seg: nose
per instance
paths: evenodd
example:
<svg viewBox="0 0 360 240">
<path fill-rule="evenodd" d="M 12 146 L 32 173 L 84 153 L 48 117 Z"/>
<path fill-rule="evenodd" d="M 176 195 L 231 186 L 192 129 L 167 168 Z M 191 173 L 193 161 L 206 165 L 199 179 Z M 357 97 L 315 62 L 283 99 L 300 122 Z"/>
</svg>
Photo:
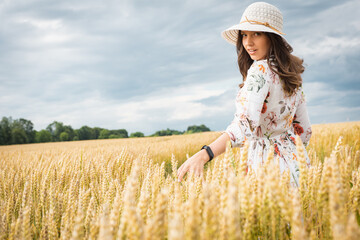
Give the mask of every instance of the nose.
<svg viewBox="0 0 360 240">
<path fill-rule="evenodd" d="M 253 41 L 252 37 L 248 35 L 249 36 L 244 37 L 243 41 L 245 42 L 243 42 L 244 46 L 252 46 L 253 45 Z"/>
</svg>

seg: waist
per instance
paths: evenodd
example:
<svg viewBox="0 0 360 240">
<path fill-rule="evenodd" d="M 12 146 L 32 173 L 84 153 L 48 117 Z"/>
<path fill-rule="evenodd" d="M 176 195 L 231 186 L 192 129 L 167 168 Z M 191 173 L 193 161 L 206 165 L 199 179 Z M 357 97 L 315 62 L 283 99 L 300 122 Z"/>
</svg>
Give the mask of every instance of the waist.
<svg viewBox="0 0 360 240">
<path fill-rule="evenodd" d="M 253 135 L 246 138 L 250 141 L 268 141 L 271 143 L 278 140 L 287 139 L 290 137 L 295 137 L 295 136 L 294 132 L 290 129 L 287 129 L 286 131 L 279 133 L 266 134 L 266 133 L 261 136 Z"/>
</svg>

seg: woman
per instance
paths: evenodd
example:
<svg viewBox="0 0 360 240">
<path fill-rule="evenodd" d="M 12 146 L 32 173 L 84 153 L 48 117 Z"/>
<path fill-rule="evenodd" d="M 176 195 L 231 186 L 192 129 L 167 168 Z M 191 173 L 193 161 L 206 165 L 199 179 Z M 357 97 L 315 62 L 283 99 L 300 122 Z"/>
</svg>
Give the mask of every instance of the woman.
<svg viewBox="0 0 360 240">
<path fill-rule="evenodd" d="M 180 182 L 187 171 L 192 172 L 198 175 L 202 175 L 205 163 L 224 152 L 226 148 L 226 142 L 231 141 L 232 147 L 243 147 L 245 140 L 249 141 L 248 165 L 256 172 L 257 167 L 266 159 L 270 146 L 274 146 L 274 155 L 279 157 L 280 172 L 289 169 L 291 176 L 290 181 L 293 186 L 298 186 L 299 174 L 295 141 L 295 134 L 299 134 L 304 146 L 307 146 L 312 133 L 304 96 L 302 89 L 302 81 L 301 74 L 304 70 L 303 60 L 291 54 L 292 49 L 283 36 L 282 30 L 283 20 L 281 12 L 274 6 L 264 2 L 256 2 L 247 7 L 242 16 L 240 23 L 229 28 L 222 33 L 223 38 L 232 44 L 236 45 L 238 56 L 238 65 L 244 81 L 240 86 L 236 99 L 236 112 L 233 120 L 222 135 L 208 146 L 204 146 L 201 150 L 184 162 L 177 172 L 178 179 Z M 311 164 L 305 149 L 305 155 L 308 166 Z"/>
</svg>

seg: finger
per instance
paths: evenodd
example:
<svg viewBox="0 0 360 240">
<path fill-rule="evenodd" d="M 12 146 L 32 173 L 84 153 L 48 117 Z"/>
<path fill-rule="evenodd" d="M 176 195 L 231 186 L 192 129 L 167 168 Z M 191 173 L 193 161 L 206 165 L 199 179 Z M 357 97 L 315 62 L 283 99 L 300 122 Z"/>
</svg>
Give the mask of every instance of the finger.
<svg viewBox="0 0 360 240">
<path fill-rule="evenodd" d="M 196 176 L 199 177 L 201 177 L 202 173 L 201 170 L 198 169 L 196 172 Z"/>
<path fill-rule="evenodd" d="M 188 171 L 188 169 L 183 169 L 180 174 L 179 179 L 178 177 L 179 181 L 180 182 L 181 182 L 183 178 L 183 177 Z"/>
<path fill-rule="evenodd" d="M 180 174 L 181 173 L 184 167 L 183 165 L 178 169 L 177 174 L 178 178 Z"/>
<path fill-rule="evenodd" d="M 182 171 L 180 167 L 177 171 L 177 176 L 178 180 L 181 173 L 181 172 Z"/>
<path fill-rule="evenodd" d="M 195 170 L 190 169 L 189 172 L 189 176 L 192 180 L 193 179 L 196 173 Z"/>
<path fill-rule="evenodd" d="M 202 179 L 204 175 L 203 171 L 200 171 L 200 176 Z"/>
<path fill-rule="evenodd" d="M 203 171 L 200 167 L 200 169 L 198 169 L 196 176 L 200 177 L 198 178 L 203 178 Z"/>
<path fill-rule="evenodd" d="M 182 165 L 178 168 L 177 173 L 177 175 L 178 177 L 183 167 L 183 165 Z"/>
<path fill-rule="evenodd" d="M 180 167 L 178 170 L 178 173 L 182 172 L 185 168 L 188 168 L 188 163 L 186 160 Z"/>
<path fill-rule="evenodd" d="M 183 179 L 183 177 L 185 173 L 181 173 L 178 178 L 178 182 L 181 182 Z"/>
<path fill-rule="evenodd" d="M 180 170 L 178 176 L 178 182 L 181 182 L 183 174 L 183 170 Z"/>
<path fill-rule="evenodd" d="M 185 162 L 179 167 L 178 172 L 178 173 L 182 171 L 186 165 L 186 162 Z"/>
</svg>

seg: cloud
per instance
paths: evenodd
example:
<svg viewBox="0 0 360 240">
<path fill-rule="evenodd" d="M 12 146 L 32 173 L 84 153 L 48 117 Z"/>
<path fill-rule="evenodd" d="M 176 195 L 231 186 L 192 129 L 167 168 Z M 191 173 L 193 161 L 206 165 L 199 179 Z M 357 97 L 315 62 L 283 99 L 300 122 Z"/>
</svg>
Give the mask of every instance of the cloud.
<svg viewBox="0 0 360 240">
<path fill-rule="evenodd" d="M 32 115 L 32 120 L 38 124 L 40 128 L 44 128 L 50 123 L 59 119 L 66 124 L 72 125 L 75 128 L 79 128 L 83 125 L 96 126 L 112 129 L 116 126 L 121 126 L 117 128 L 126 128 L 129 132 L 142 131 L 147 134 L 153 133 L 152 126 L 158 126 L 158 130 L 172 126 L 173 121 L 178 123 L 185 122 L 190 125 L 194 119 L 214 118 L 220 114 L 227 114 L 230 122 L 233 109 L 233 101 L 221 105 L 203 104 L 202 101 L 208 99 L 227 93 L 225 89 L 218 86 L 205 86 L 201 84 L 168 89 L 161 94 L 135 99 L 122 103 L 109 99 L 104 98 L 99 94 L 86 99 L 78 99 L 78 101 L 73 101 L 73 99 L 66 99 L 45 103 L 39 99 L 32 101 L 32 108 L 29 109 L 24 106 L 13 105 L 18 111 L 25 115 Z M 185 130 L 188 125 L 182 124 L 178 129 Z M 15 99 L 0 99 L 10 102 Z M 227 97 L 232 99 L 232 95 Z M 46 112 L 46 117 L 43 116 Z"/>
<path fill-rule="evenodd" d="M 360 101 L 360 89 L 355 89 L 349 88 L 346 90 L 340 90 L 335 88 L 331 86 L 331 83 L 317 82 L 312 82 L 307 84 L 304 88 L 308 110 L 310 114 L 310 121 L 313 123 L 326 123 L 344 121 L 355 121 L 360 119 L 360 108 L 358 104 Z"/>
<path fill-rule="evenodd" d="M 242 12 L 252 1 L 229 1 L 223 2 L 218 0 L 176 1 L 157 0 L 148 2 L 134 0 L 110 1 L 68 1 L 17 0 L 0 2 L 0 65 L 0 108 L 3 116 L 23 117 L 33 121 L 36 129 L 41 129 L 55 120 L 69 124 L 76 128 L 85 125 L 114 129 L 121 128 L 149 133 L 165 128 L 184 129 L 189 125 L 205 123 L 214 130 L 223 130 L 231 120 L 235 109 L 234 102 L 237 86 L 241 81 L 236 60 L 235 48 L 220 37 L 221 31 L 239 22 Z M 359 19 L 353 17 L 353 10 L 360 7 L 359 1 L 330 1 L 320 0 L 312 1 L 270 1 L 284 13 L 286 38 L 293 45 L 295 54 L 305 59 L 307 66 L 304 76 L 305 93 L 309 96 L 310 117 L 313 123 L 324 121 L 324 116 L 331 119 L 346 120 L 344 112 L 349 112 L 350 119 L 360 119 L 355 113 L 357 108 L 354 100 L 358 101 L 357 93 L 360 88 L 359 73 L 360 53 Z M 331 112 L 320 111 L 331 107 L 339 110 Z"/>
</svg>

